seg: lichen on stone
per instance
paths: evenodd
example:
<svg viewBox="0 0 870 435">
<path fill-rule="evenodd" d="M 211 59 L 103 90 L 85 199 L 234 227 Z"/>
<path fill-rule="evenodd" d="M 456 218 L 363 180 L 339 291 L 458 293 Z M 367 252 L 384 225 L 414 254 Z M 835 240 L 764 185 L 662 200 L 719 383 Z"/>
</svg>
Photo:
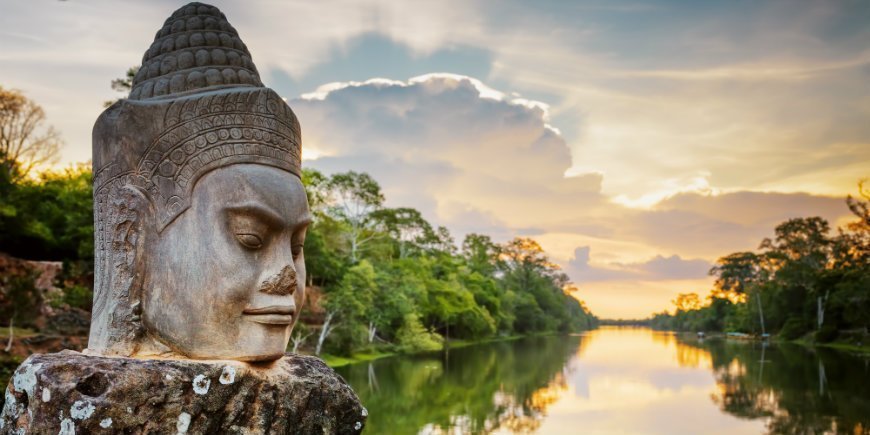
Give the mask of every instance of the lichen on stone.
<svg viewBox="0 0 870 435">
<path fill-rule="evenodd" d="M 193 383 L 193 390 L 196 394 L 203 395 L 209 392 L 210 384 L 210 380 L 201 373 L 194 378 Z"/>
</svg>

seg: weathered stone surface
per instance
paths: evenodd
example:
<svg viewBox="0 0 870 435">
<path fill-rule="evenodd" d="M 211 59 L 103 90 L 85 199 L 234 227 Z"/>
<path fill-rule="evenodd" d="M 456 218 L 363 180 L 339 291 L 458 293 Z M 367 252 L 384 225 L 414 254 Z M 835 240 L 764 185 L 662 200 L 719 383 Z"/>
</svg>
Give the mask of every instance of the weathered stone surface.
<svg viewBox="0 0 870 435">
<path fill-rule="evenodd" d="M 303 248 L 306 229 L 312 218 L 301 178 L 301 132 L 299 122 L 286 102 L 273 90 L 262 86 L 249 52 L 236 31 L 216 7 L 194 2 L 178 9 L 166 21 L 145 55 L 130 95 L 102 112 L 93 129 L 94 206 L 95 220 L 94 301 L 87 354 L 144 358 L 213 359 L 266 362 L 282 358 L 303 304 L 306 278 Z"/>
<path fill-rule="evenodd" d="M 360 433 L 366 421 L 367 412 L 344 380 L 317 358 L 289 354 L 269 365 L 254 365 L 233 361 L 154 360 L 87 356 L 76 352 L 66 351 L 61 353 L 31 356 L 16 371 L 6 390 L 6 401 L 0 421 L 0 434 L 32 433 L 36 434 L 111 433 L 178 433 L 199 434 L 206 433 L 285 434 Z"/>
</svg>

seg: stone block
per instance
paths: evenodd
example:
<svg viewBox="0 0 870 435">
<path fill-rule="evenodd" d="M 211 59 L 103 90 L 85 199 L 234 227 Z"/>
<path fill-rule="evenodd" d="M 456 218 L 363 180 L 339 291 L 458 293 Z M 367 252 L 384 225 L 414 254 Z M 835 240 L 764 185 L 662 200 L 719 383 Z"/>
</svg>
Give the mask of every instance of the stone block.
<svg viewBox="0 0 870 435">
<path fill-rule="evenodd" d="M 161 360 L 89 356 L 71 350 L 58 353 L 31 355 L 16 371 L 6 390 L 0 428 L 2 434 L 146 433 L 209 434 L 291 434 L 360 433 L 365 425 L 367 412 L 345 380 L 316 357 L 289 354 L 269 364 L 251 364 L 234 361 Z"/>
</svg>

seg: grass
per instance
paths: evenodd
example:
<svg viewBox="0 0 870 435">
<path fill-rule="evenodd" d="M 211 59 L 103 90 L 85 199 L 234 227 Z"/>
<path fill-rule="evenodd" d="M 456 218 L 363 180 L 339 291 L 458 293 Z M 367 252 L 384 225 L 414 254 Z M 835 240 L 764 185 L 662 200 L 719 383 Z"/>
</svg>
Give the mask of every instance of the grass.
<svg viewBox="0 0 870 435">
<path fill-rule="evenodd" d="M 535 336 L 555 335 L 555 332 L 548 332 L 546 333 L 540 333 L 524 335 L 515 335 L 499 336 L 476 340 L 452 339 L 448 340 L 445 346 L 446 348 L 453 349 L 474 345 L 496 342 L 509 341 L 515 340 L 526 337 Z"/>
<path fill-rule="evenodd" d="M 326 354 L 321 355 L 320 358 L 328 365 L 333 368 L 353 364 L 370 361 L 378 359 L 402 354 L 402 355 L 415 353 L 384 351 L 373 350 L 373 351 L 356 352 L 349 356 L 341 356 Z M 445 344 L 445 348 L 450 349 L 454 349 L 474 345 L 496 342 L 516 340 L 524 337 L 533 336 L 553 335 L 557 333 L 542 333 L 523 335 L 497 336 L 479 340 L 449 339 Z"/>
<path fill-rule="evenodd" d="M 395 355 L 397 354 L 393 352 L 367 351 L 365 352 L 359 352 L 355 353 L 350 356 L 339 356 L 327 354 L 320 355 L 320 358 L 328 365 L 333 368 L 351 364 L 361 363 Z"/>
<path fill-rule="evenodd" d="M 39 334 L 32 329 L 26 328 L 13 327 L 12 331 L 15 338 L 25 338 L 34 336 Z M 9 337 L 9 327 L 0 327 L 0 337 L 5 338 Z"/>
<path fill-rule="evenodd" d="M 824 347 L 859 354 L 870 355 L 870 344 L 857 344 L 852 342 L 840 341 L 835 341 L 827 343 L 820 343 L 808 338 L 801 338 L 790 342 L 809 347 Z"/>
<path fill-rule="evenodd" d="M 852 343 L 840 342 L 834 342 L 830 343 L 815 344 L 818 346 L 823 346 L 846 351 L 870 355 L 870 345 L 866 344 L 862 344 L 860 345 Z"/>
</svg>

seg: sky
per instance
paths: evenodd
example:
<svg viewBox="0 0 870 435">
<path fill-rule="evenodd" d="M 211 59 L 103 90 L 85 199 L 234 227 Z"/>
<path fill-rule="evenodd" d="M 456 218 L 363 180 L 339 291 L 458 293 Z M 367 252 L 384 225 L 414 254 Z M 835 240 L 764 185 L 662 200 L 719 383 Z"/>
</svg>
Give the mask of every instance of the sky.
<svg viewBox="0 0 870 435">
<path fill-rule="evenodd" d="M 459 242 L 469 231 L 487 234 L 500 242 L 518 236 L 535 238 L 579 287 L 578 295 L 601 318 L 639 318 L 671 307 L 670 301 L 680 292 L 708 293 L 713 283 L 707 272 L 717 258 L 741 250 L 753 250 L 782 220 L 820 215 L 836 226 L 849 220 L 844 196 L 857 193 L 857 181 L 870 175 L 870 6 L 868 1 L 565 1 L 251 1 L 214 1 L 245 40 L 265 84 L 284 96 L 302 123 L 304 165 L 329 173 L 351 170 L 368 172 L 381 183 L 390 207 L 416 207 L 434 224 L 447 226 Z M 119 2 L 106 0 L 0 0 L 0 86 L 20 90 L 44 107 L 49 121 L 65 138 L 58 166 L 90 160 L 92 126 L 106 101 L 119 97 L 108 84 L 139 62 L 165 19 L 184 2 L 160 0 Z"/>
</svg>

